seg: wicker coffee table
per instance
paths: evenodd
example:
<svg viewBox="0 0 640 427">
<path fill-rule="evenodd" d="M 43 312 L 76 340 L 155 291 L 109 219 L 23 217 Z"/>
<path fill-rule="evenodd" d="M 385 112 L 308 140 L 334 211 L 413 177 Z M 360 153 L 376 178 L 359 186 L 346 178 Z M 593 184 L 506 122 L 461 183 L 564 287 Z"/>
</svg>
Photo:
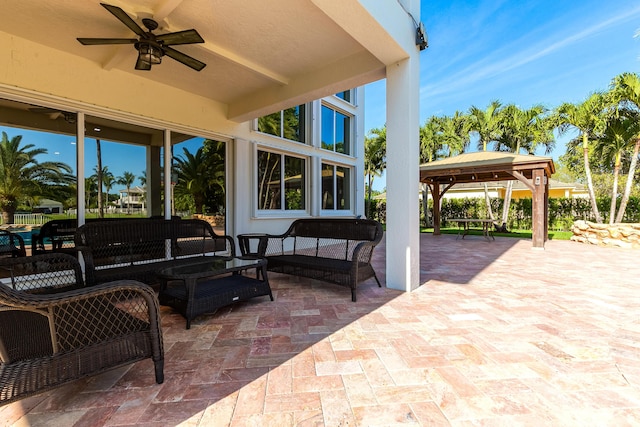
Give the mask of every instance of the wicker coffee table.
<svg viewBox="0 0 640 427">
<path fill-rule="evenodd" d="M 266 260 L 259 259 L 226 258 L 220 257 L 207 257 L 207 260 L 185 265 L 163 269 L 158 274 L 161 281 L 161 288 L 159 294 L 160 304 L 172 307 L 181 313 L 186 319 L 186 329 L 190 328 L 191 320 L 200 314 L 209 313 L 227 305 L 255 297 L 268 295 L 273 302 L 273 297 L 267 276 Z M 251 277 L 240 273 L 254 269 L 257 273 Z"/>
</svg>

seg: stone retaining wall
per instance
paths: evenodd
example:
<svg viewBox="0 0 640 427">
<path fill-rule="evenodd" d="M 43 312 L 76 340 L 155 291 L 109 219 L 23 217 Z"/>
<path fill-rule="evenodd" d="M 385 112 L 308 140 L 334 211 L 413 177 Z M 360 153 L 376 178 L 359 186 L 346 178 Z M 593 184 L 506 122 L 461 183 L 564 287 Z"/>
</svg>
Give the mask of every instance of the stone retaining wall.
<svg viewBox="0 0 640 427">
<path fill-rule="evenodd" d="M 571 238 L 572 241 L 597 245 L 602 246 L 610 246 L 640 249 L 640 223 L 619 223 L 611 225 L 607 224 L 601 224 L 580 220 L 574 222 L 571 230 L 574 234 Z"/>
</svg>

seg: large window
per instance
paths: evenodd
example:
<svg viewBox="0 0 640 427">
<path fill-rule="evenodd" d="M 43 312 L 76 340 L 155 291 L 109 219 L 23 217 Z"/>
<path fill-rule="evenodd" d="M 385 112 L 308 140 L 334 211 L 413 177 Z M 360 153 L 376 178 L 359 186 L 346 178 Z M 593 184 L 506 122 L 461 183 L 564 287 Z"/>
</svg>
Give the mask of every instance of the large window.
<svg viewBox="0 0 640 427">
<path fill-rule="evenodd" d="M 305 104 L 294 107 L 258 118 L 258 131 L 280 137 L 289 140 L 304 143 L 306 139 L 305 134 Z"/>
<path fill-rule="evenodd" d="M 322 166 L 322 209 L 327 210 L 350 210 L 350 203 L 351 199 L 350 195 L 351 181 L 350 182 L 351 169 L 346 167 L 323 163 Z"/>
<path fill-rule="evenodd" d="M 344 154 L 350 154 L 351 150 L 351 117 L 323 105 L 321 115 L 321 125 L 322 123 L 321 140 L 322 148 Z"/>
<path fill-rule="evenodd" d="M 258 191 L 258 210 L 305 210 L 306 164 L 304 159 L 283 154 L 259 150 L 257 155 L 258 159 L 257 185 Z"/>
</svg>

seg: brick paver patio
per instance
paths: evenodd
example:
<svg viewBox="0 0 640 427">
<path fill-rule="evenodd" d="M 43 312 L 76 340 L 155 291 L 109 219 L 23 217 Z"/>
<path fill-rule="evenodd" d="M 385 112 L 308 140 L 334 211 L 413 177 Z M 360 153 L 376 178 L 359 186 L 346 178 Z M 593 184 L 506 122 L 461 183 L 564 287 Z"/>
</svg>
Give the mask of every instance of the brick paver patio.
<svg viewBox="0 0 640 427">
<path fill-rule="evenodd" d="M 548 241 L 544 251 L 532 249 L 530 241 L 502 238 L 490 243 L 474 235 L 462 241 L 450 235 L 436 236 L 421 235 L 421 287 L 410 294 L 378 287 L 372 279 L 359 289 L 357 304 L 351 302 L 348 289 L 314 281 L 273 274 L 271 278 L 275 301 L 262 297 L 195 319 L 188 331 L 183 318 L 162 307 L 166 360 L 164 385 L 155 385 L 152 362 L 145 361 L 0 408 L 0 418 L 5 426 L 384 426 L 465 426 L 469 425 L 530 426 L 640 426 L 640 251 L 604 248 L 563 241 Z M 375 251 L 377 272 L 384 284 L 384 246 Z"/>
</svg>

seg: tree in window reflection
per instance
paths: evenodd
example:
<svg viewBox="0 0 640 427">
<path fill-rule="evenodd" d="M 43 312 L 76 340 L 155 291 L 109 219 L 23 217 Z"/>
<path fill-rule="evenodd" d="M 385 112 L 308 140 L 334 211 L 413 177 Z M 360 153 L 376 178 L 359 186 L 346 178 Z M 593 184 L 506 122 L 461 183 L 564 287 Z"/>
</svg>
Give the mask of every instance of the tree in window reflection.
<svg viewBox="0 0 640 427">
<path fill-rule="evenodd" d="M 225 143 L 208 139 L 203 141 L 203 145 L 193 154 L 184 146 L 182 155 L 175 158 L 174 171 L 178 177 L 174 189 L 174 201 L 176 210 L 189 210 L 201 215 L 204 211 L 212 213 L 223 213 L 225 205 Z"/>
<path fill-rule="evenodd" d="M 306 186 L 305 167 L 305 159 L 264 151 L 258 151 L 258 209 L 265 210 L 277 210 L 281 209 L 290 210 L 305 210 L 305 195 L 304 190 Z"/>
<path fill-rule="evenodd" d="M 305 105 L 300 105 L 258 118 L 258 130 L 261 132 L 284 138 L 293 141 L 300 142 L 304 142 L 304 117 Z"/>
</svg>

